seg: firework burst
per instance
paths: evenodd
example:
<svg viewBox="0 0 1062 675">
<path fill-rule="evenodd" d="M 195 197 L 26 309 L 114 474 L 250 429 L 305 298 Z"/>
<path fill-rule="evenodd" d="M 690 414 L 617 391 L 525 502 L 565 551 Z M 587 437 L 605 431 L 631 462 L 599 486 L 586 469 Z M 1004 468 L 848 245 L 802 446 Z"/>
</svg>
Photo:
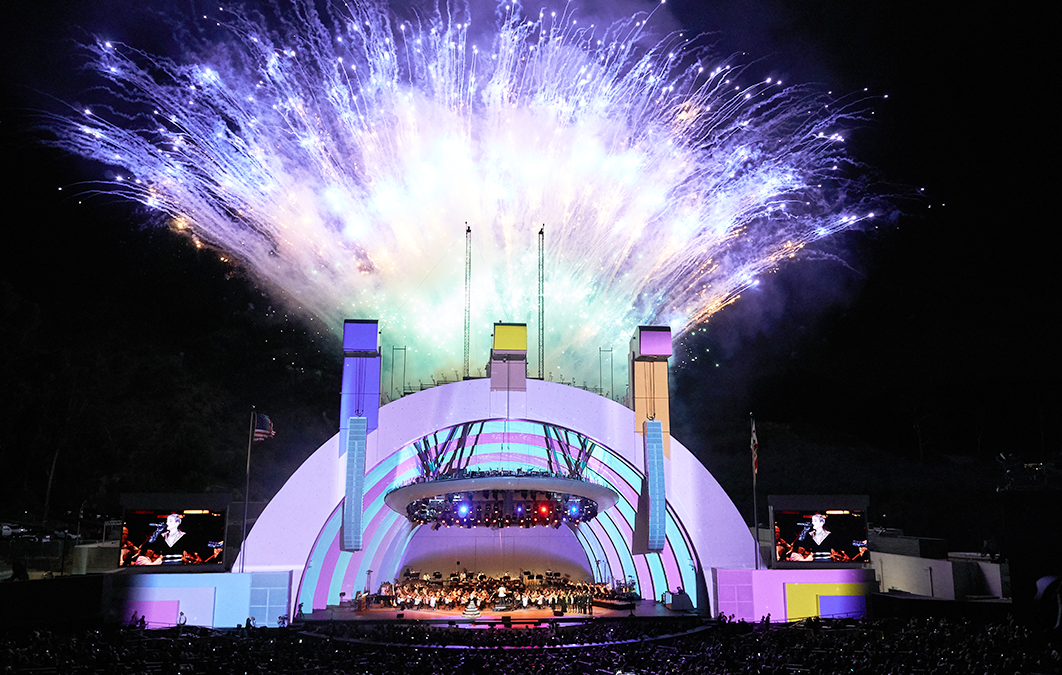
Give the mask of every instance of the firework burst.
<svg viewBox="0 0 1062 675">
<path fill-rule="evenodd" d="M 106 93 L 97 106 L 54 120 L 62 148 L 121 169 L 102 189 L 157 209 L 197 244 L 215 247 L 245 266 L 293 310 L 340 327 L 344 318 L 380 318 L 383 346 L 407 346 L 411 380 L 455 372 L 463 357 L 465 223 L 472 228 L 473 368 L 485 360 L 489 327 L 496 321 L 525 322 L 537 334 L 538 231 L 545 227 L 545 362 L 551 378 L 584 383 L 596 373 L 598 347 L 625 354 L 628 335 L 639 324 L 668 324 L 679 337 L 736 299 L 758 276 L 801 254 L 809 244 L 871 217 L 858 184 L 858 167 L 845 155 L 843 134 L 861 119 L 861 107 L 832 100 L 816 89 L 751 78 L 750 69 L 708 59 L 693 41 L 678 33 L 658 41 L 648 38 L 649 15 L 606 26 L 581 25 L 571 13 L 526 16 L 510 4 L 488 37 L 472 37 L 470 20 L 439 14 L 403 22 L 368 4 L 320 15 L 309 0 L 294 0 L 270 18 L 223 12 L 214 20 L 229 37 L 210 48 L 168 59 L 104 40 L 88 46 Z"/>
</svg>

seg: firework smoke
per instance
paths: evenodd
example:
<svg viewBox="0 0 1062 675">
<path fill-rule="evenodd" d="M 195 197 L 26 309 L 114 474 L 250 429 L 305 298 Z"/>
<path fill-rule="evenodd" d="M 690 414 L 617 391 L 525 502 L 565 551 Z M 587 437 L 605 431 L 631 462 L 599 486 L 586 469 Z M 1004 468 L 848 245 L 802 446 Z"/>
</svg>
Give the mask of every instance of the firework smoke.
<svg viewBox="0 0 1062 675">
<path fill-rule="evenodd" d="M 108 81 L 100 104 L 54 121 L 60 147 L 122 169 L 103 189 L 159 210 L 198 245 L 212 246 L 239 261 L 294 310 L 340 328 L 344 318 L 380 318 L 383 347 L 408 346 L 409 381 L 456 373 L 463 358 L 465 223 L 472 227 L 473 370 L 486 359 L 488 332 L 495 321 L 528 322 L 530 371 L 536 371 L 538 230 L 546 227 L 546 363 L 550 378 L 583 383 L 596 378 L 598 348 L 613 348 L 622 367 L 628 338 L 637 324 L 669 324 L 677 337 L 706 320 L 769 271 L 815 242 L 869 217 L 842 145 L 845 129 L 860 120 L 859 110 L 807 88 L 751 78 L 749 70 L 709 60 L 679 33 L 655 43 L 647 38 L 646 15 L 605 27 L 581 25 L 573 14 L 522 15 L 519 6 L 506 5 L 489 42 L 471 38 L 469 19 L 437 14 L 406 23 L 366 4 L 320 15 L 310 0 L 294 0 L 268 19 L 221 11 L 214 20 L 232 37 L 212 49 L 171 59 L 103 40 L 89 46 L 94 68 Z"/>
</svg>

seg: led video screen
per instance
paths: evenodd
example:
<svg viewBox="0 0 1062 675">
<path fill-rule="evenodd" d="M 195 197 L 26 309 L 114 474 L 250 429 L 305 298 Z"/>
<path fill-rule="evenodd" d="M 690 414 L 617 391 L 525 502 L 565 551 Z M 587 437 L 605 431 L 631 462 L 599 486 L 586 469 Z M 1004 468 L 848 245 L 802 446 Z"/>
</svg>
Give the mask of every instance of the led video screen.
<svg viewBox="0 0 1062 675">
<path fill-rule="evenodd" d="M 780 567 L 861 565 L 870 561 L 867 539 L 866 498 L 838 496 L 833 498 L 824 496 L 817 498 L 786 497 L 770 499 L 771 525 L 773 532 L 773 566 Z"/>
<path fill-rule="evenodd" d="M 120 566 L 127 567 L 211 565 L 222 565 L 224 561 L 224 540 L 226 525 L 225 511 L 209 509 L 126 509 L 121 544 Z"/>
</svg>

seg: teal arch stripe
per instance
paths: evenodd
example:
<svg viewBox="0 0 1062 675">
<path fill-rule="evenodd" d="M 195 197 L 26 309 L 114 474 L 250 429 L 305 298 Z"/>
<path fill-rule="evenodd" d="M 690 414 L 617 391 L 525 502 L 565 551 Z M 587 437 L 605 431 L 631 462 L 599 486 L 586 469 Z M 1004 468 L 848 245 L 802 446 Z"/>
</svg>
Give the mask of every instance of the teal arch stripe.
<svg viewBox="0 0 1062 675">
<path fill-rule="evenodd" d="M 304 566 L 298 594 L 298 602 L 312 609 L 321 573 L 321 568 L 330 546 L 337 544 L 342 521 L 342 504 L 340 502 L 326 521 L 313 546 L 307 561 Z"/>
<path fill-rule="evenodd" d="M 573 529 L 584 551 L 589 551 L 593 553 L 589 559 L 593 576 L 596 582 L 603 582 L 606 580 L 602 576 L 600 567 L 595 563 L 599 560 L 607 560 L 601 544 L 597 536 L 586 523 L 581 523 Z"/>
<path fill-rule="evenodd" d="M 624 526 L 622 532 L 626 542 L 633 541 L 633 533 L 636 516 L 636 509 L 637 491 L 631 484 L 631 480 L 641 480 L 636 473 L 628 478 L 617 473 L 614 479 L 601 475 L 601 479 L 619 490 L 623 498 L 618 501 L 614 509 L 622 520 Z M 651 586 L 656 589 L 662 583 L 666 586 L 667 580 L 662 570 L 653 577 L 653 567 L 647 560 L 643 564 L 641 558 L 634 560 L 638 571 L 639 584 L 642 589 Z M 603 468 L 600 464 L 597 469 Z M 629 548 L 628 544 L 625 548 Z"/>
<path fill-rule="evenodd" d="M 608 532 L 604 529 L 604 525 L 595 520 L 590 523 L 582 523 L 579 529 L 586 528 L 587 538 L 592 538 L 596 543 L 597 548 L 601 553 L 600 559 L 604 560 L 610 573 L 614 576 L 617 570 L 626 578 L 620 551 L 624 547 L 617 546 L 616 542 L 610 537 Z"/>
<path fill-rule="evenodd" d="M 672 584 L 680 584 L 687 588 L 693 588 L 695 583 L 694 561 L 690 554 L 691 548 L 686 538 L 677 524 L 673 511 L 668 507 L 666 522 L 665 550 L 661 552 L 660 557 L 650 562 L 651 567 L 657 571 L 654 576 L 654 586 L 666 589 L 671 588 Z M 610 485 L 619 490 L 623 498 L 620 503 L 628 523 L 633 523 L 634 515 L 632 499 L 637 500 L 637 490 L 633 484 L 641 482 L 641 475 L 622 458 L 606 448 L 605 450 L 615 462 L 605 462 L 600 459 L 594 460 L 588 468 L 600 481 Z M 659 571 L 662 564 L 663 572 Z"/>
<path fill-rule="evenodd" d="M 673 558 L 682 582 L 682 589 L 696 589 L 696 571 L 697 563 L 691 554 L 683 533 L 680 529 L 676 520 L 669 509 L 667 521 L 667 538 Z M 696 596 L 695 590 L 692 596 Z M 669 585 L 669 590 L 673 590 Z"/>
<path fill-rule="evenodd" d="M 620 567 L 624 577 L 633 576 L 638 578 L 638 570 L 630 551 L 624 542 L 628 541 L 620 530 L 611 512 L 606 512 L 603 516 L 599 516 L 594 522 L 598 524 L 615 548 L 619 558 Z"/>
<path fill-rule="evenodd" d="M 343 579 L 346 570 L 352 569 L 351 560 L 355 555 L 360 558 L 364 557 L 361 551 L 354 553 L 343 550 L 341 550 L 333 570 L 328 587 L 326 605 L 338 605 L 340 600 L 340 594 L 343 590 Z"/>
<path fill-rule="evenodd" d="M 392 538 L 387 551 L 378 564 L 378 568 L 382 574 L 387 574 L 384 578 L 393 579 L 399 576 L 402 558 L 408 545 L 418 528 L 412 527 L 400 522 L 397 531 Z"/>
<path fill-rule="evenodd" d="M 662 569 L 654 577 L 655 568 L 648 562 L 652 554 L 635 557 L 630 554 L 629 546 L 621 545 L 633 541 L 634 523 L 636 515 L 634 506 L 625 500 L 620 500 L 613 509 L 606 513 L 606 516 L 615 527 L 615 535 L 620 538 L 613 543 L 626 554 L 625 558 L 630 561 L 641 589 L 645 589 L 648 586 L 653 588 L 653 594 L 649 597 L 655 597 L 655 590 L 662 583 L 666 586 L 667 581 Z"/>
<path fill-rule="evenodd" d="M 388 546 L 394 538 L 400 536 L 403 528 L 407 521 L 402 517 L 392 512 L 388 508 L 388 512 L 383 518 L 380 526 L 374 531 L 369 550 L 375 552 L 375 556 L 362 556 L 358 561 L 357 569 L 352 583 L 359 584 L 354 587 L 360 589 L 369 569 L 373 569 L 377 574 L 384 571 L 379 565 L 382 554 L 386 552 Z"/>
</svg>

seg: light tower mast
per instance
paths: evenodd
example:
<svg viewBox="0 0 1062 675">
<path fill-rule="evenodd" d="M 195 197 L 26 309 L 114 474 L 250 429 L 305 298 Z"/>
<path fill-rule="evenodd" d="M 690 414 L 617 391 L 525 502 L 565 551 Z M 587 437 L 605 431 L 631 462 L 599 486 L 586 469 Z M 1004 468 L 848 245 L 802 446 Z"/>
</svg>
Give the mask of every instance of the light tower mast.
<svg viewBox="0 0 1062 675">
<path fill-rule="evenodd" d="M 544 365 L 544 223 L 538 234 L 539 243 L 538 260 L 538 345 L 538 354 L 539 380 L 545 380 Z"/>
<path fill-rule="evenodd" d="M 471 280 L 471 229 L 466 220 L 465 282 L 464 330 L 464 357 L 463 374 L 464 378 L 469 378 L 470 344 L 470 316 Z"/>
</svg>

